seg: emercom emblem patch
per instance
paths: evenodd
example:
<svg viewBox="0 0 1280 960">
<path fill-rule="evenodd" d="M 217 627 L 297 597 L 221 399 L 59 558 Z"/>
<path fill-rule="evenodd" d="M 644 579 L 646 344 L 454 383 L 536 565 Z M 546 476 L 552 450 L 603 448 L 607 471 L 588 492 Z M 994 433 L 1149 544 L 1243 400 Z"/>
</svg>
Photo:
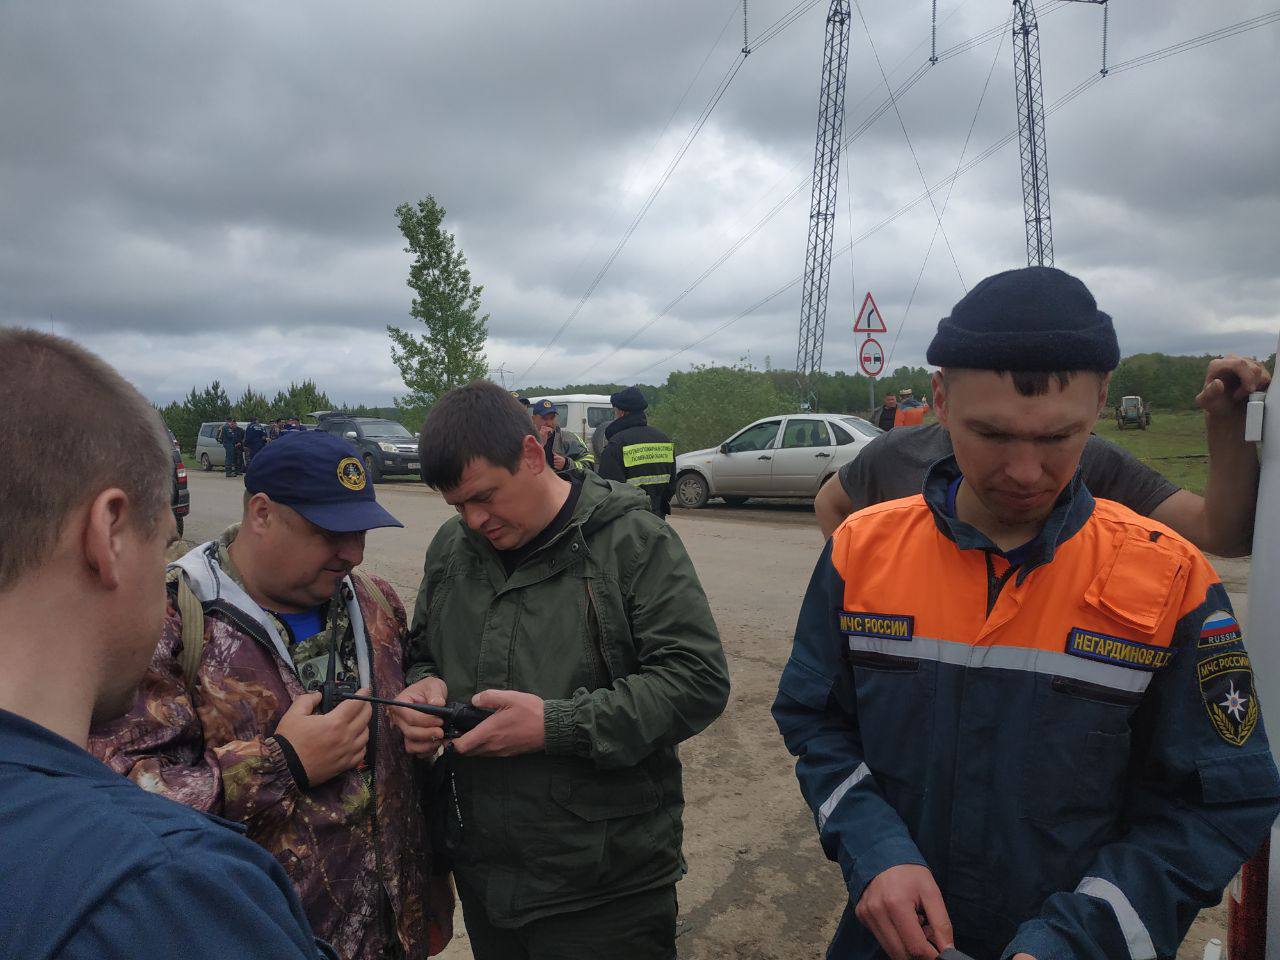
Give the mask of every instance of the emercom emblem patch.
<svg viewBox="0 0 1280 960">
<path fill-rule="evenodd" d="M 1074 627 L 1068 635 L 1065 653 L 1080 657 L 1146 671 L 1154 671 L 1167 665 L 1173 656 L 1169 648 L 1156 646 Z"/>
<path fill-rule="evenodd" d="M 1205 620 L 1199 635 L 1198 648 L 1206 648 L 1217 647 L 1242 641 L 1242 635 L 1238 622 L 1230 612 L 1219 610 L 1210 614 Z"/>
<path fill-rule="evenodd" d="M 1256 726 L 1259 716 L 1259 707 L 1253 687 L 1253 676 L 1248 655 L 1242 650 L 1214 655 L 1197 665 L 1197 676 L 1204 702 L 1216 732 L 1228 743 L 1238 747 L 1244 745 Z"/>
<path fill-rule="evenodd" d="M 842 633 L 883 639 L 909 641 L 913 638 L 914 628 L 914 616 L 861 612 L 839 611 L 839 628 Z"/>
</svg>

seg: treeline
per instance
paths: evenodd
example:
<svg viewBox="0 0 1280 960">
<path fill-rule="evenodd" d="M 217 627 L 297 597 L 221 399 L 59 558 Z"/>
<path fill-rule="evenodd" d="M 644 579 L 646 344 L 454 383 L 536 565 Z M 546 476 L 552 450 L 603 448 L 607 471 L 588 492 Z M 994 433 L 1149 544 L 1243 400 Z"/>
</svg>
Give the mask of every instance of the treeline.
<svg viewBox="0 0 1280 960">
<path fill-rule="evenodd" d="M 701 366 L 671 373 L 663 384 L 637 384 L 650 403 L 649 419 L 670 434 L 681 451 L 717 445 L 742 426 L 761 417 L 799 411 L 805 407 L 795 371 L 778 369 L 759 370 L 743 362 L 728 366 Z M 218 381 L 160 409 L 185 451 L 193 449 L 200 422 L 222 420 L 231 414 L 244 422 L 255 415 L 262 419 L 296 415 L 302 417 L 314 410 L 339 410 L 359 416 L 378 416 L 399 421 L 416 433 L 427 412 L 419 407 L 377 407 L 337 405 L 311 380 L 305 380 L 277 393 L 272 400 L 248 387 L 234 403 Z M 1123 359 L 1113 377 L 1110 393 L 1114 402 L 1124 395 L 1140 395 L 1158 411 L 1192 410 L 1211 356 L 1176 356 L 1147 352 Z M 818 374 L 814 384 L 818 410 L 865 415 L 888 394 L 909 386 L 917 396 L 930 397 L 930 369 L 902 366 L 873 383 L 863 375 L 840 372 Z M 617 382 L 525 387 L 518 392 L 529 397 L 576 393 L 608 395 L 626 386 Z M 1267 360 L 1268 369 L 1274 369 L 1275 355 Z"/>
<path fill-rule="evenodd" d="M 1214 356 L 1176 356 L 1159 353 L 1143 353 L 1124 358 L 1113 376 L 1110 392 L 1110 400 L 1114 405 L 1122 396 L 1139 395 L 1158 411 L 1190 410 L 1195 408 L 1194 398 L 1202 388 L 1207 367 Z M 1274 371 L 1276 354 L 1272 354 L 1264 363 L 1269 371 Z"/>
<path fill-rule="evenodd" d="M 224 421 L 230 416 L 245 424 L 254 416 L 265 422 L 275 418 L 296 416 L 305 420 L 308 413 L 321 410 L 338 410 L 359 416 L 385 416 L 389 413 L 396 420 L 399 412 L 394 408 L 379 408 L 363 406 L 334 405 L 326 394 L 310 379 L 290 384 L 288 389 L 279 391 L 272 399 L 248 386 L 236 401 L 231 400 L 220 382 L 216 380 L 203 389 L 192 388 L 187 397 L 159 408 L 161 415 L 184 451 L 193 451 L 201 422 Z"/>
</svg>

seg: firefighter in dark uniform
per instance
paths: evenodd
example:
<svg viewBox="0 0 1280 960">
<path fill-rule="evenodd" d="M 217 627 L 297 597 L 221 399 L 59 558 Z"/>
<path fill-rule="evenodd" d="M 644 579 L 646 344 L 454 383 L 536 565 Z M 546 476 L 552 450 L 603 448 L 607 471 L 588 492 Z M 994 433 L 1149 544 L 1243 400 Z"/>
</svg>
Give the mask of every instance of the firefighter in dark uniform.
<svg viewBox="0 0 1280 960">
<path fill-rule="evenodd" d="M 653 512 L 664 519 L 670 512 L 670 501 L 675 489 L 675 465 L 674 444 L 665 433 L 649 425 L 644 413 L 648 403 L 637 387 L 629 387 L 610 395 L 615 419 L 605 430 L 606 444 L 598 460 L 597 470 L 602 477 L 637 486 L 649 495 Z"/>
</svg>

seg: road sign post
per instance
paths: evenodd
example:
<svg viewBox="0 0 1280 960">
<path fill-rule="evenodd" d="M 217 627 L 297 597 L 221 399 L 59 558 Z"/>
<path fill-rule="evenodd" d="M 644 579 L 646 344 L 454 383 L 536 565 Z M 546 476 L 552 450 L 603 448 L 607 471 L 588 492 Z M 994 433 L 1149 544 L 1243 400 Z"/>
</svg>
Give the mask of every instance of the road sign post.
<svg viewBox="0 0 1280 960">
<path fill-rule="evenodd" d="M 882 333 L 887 333 L 887 326 L 870 292 L 867 292 L 854 325 L 854 332 L 867 334 Z"/>
<path fill-rule="evenodd" d="M 875 410 L 875 383 L 884 366 L 884 358 L 883 351 L 878 341 L 872 338 L 871 334 L 887 332 L 887 326 L 871 293 L 867 291 L 853 327 L 855 334 L 861 333 L 867 336 L 859 351 L 859 361 L 861 369 L 869 379 L 869 413 Z"/>
<path fill-rule="evenodd" d="M 880 344 L 876 339 L 868 337 L 861 347 L 859 354 L 860 365 L 865 375 L 873 379 L 879 376 L 883 370 L 884 364 L 883 351 Z"/>
</svg>

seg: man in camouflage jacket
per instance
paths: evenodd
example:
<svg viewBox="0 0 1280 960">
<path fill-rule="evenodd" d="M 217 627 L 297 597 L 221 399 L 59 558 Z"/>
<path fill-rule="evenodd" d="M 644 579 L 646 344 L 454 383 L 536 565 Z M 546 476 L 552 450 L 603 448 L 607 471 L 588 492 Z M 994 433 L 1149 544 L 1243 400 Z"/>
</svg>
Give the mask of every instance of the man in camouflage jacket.
<svg viewBox="0 0 1280 960">
<path fill-rule="evenodd" d="M 244 521 L 170 565 L 169 606 L 164 632 L 131 714 L 96 732 L 90 747 L 100 758 L 147 790 L 244 824 L 250 837 L 272 853 L 291 877 L 314 930 L 348 960 L 416 959 L 441 950 L 449 937 L 453 904 L 448 878 L 431 878 L 430 854 L 414 766 L 394 725 L 364 703 L 348 700 L 322 716 L 315 687 L 325 679 L 332 630 L 340 638 L 335 677 L 376 696 L 393 697 L 404 688 L 405 608 L 383 580 L 349 573 L 362 559 L 365 529 L 399 524 L 377 504 L 354 448 L 338 437 L 312 432 L 287 434 L 256 457 L 248 475 Z M 201 617 L 204 629 L 191 638 L 191 622 Z"/>
</svg>

